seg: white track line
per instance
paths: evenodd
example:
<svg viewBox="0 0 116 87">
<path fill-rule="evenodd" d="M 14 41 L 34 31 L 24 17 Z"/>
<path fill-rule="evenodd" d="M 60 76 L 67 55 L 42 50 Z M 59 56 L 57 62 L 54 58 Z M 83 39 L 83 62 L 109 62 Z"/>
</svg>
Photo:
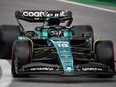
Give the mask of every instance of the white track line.
<svg viewBox="0 0 116 87">
<path fill-rule="evenodd" d="M 73 4 L 85 7 L 91 8 L 104 11 L 115 13 L 116 13 L 116 10 L 114 10 L 103 8 L 95 6 L 84 4 L 76 2 L 69 1 L 65 0 L 56 0 L 59 1 L 67 3 Z"/>
<path fill-rule="evenodd" d="M 0 60 L 0 66 L 2 70 L 2 75 L 0 81 L 0 87 L 9 87 L 9 86 L 12 82 L 13 79 L 11 73 L 11 66 L 7 60 Z"/>
</svg>

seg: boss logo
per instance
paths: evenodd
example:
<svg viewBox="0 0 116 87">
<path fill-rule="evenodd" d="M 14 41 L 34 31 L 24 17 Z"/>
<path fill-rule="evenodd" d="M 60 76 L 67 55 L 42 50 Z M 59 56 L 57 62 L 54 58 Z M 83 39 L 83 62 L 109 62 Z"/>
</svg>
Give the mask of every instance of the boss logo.
<svg viewBox="0 0 116 87">
<path fill-rule="evenodd" d="M 60 17 L 58 16 L 64 17 L 65 15 L 65 11 L 61 11 L 60 13 L 50 13 L 46 11 L 34 12 L 33 12 L 29 11 L 31 12 L 25 11 L 23 12 L 23 16 L 30 17 L 53 17 L 51 16 Z"/>
</svg>

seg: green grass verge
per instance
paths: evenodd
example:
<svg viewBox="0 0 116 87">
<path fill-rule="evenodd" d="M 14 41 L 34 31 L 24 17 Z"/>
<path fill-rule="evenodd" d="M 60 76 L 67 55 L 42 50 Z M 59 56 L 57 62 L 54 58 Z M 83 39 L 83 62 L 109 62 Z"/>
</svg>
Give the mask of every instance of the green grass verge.
<svg viewBox="0 0 116 87">
<path fill-rule="evenodd" d="M 88 4 L 101 5 L 112 6 L 116 6 L 116 0 L 68 0 L 71 1 L 78 2 L 86 4 Z"/>
</svg>

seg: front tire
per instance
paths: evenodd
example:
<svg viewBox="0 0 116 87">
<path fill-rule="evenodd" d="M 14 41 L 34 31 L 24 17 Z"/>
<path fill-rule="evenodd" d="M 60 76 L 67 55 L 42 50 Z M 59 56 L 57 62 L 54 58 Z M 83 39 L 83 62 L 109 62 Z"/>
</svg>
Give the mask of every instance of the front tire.
<svg viewBox="0 0 116 87">
<path fill-rule="evenodd" d="M 109 66 L 112 71 L 115 71 L 114 56 L 114 52 L 113 45 L 112 41 L 99 41 L 95 43 L 95 53 L 97 61 L 98 62 L 103 64 Z M 103 75 L 105 76 L 101 75 L 97 75 L 100 77 L 113 77 L 113 75 Z"/>
<path fill-rule="evenodd" d="M 31 47 L 32 47 L 28 41 L 15 41 L 14 45 L 13 43 L 12 54 L 12 70 L 11 68 L 12 76 L 15 77 L 26 77 L 29 75 L 25 74 L 20 74 L 19 71 L 23 66 L 29 63 L 31 63 L 32 59 L 32 51 Z"/>
</svg>

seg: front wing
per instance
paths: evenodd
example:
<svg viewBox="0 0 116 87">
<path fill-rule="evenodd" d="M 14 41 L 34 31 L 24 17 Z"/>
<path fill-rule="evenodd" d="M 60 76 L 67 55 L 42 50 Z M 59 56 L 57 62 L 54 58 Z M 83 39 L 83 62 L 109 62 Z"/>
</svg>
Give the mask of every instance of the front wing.
<svg viewBox="0 0 116 87">
<path fill-rule="evenodd" d="M 94 62 L 90 62 L 86 64 L 82 64 L 76 65 L 74 67 L 74 71 L 72 72 L 64 72 L 61 66 L 60 65 L 46 64 L 47 63 L 33 62 L 35 63 L 31 63 L 23 66 L 21 69 L 17 70 L 18 75 L 19 74 L 23 74 L 38 75 L 58 75 L 71 76 L 86 75 L 116 75 L 116 71 L 111 70 L 109 67 L 103 64 Z"/>
</svg>

